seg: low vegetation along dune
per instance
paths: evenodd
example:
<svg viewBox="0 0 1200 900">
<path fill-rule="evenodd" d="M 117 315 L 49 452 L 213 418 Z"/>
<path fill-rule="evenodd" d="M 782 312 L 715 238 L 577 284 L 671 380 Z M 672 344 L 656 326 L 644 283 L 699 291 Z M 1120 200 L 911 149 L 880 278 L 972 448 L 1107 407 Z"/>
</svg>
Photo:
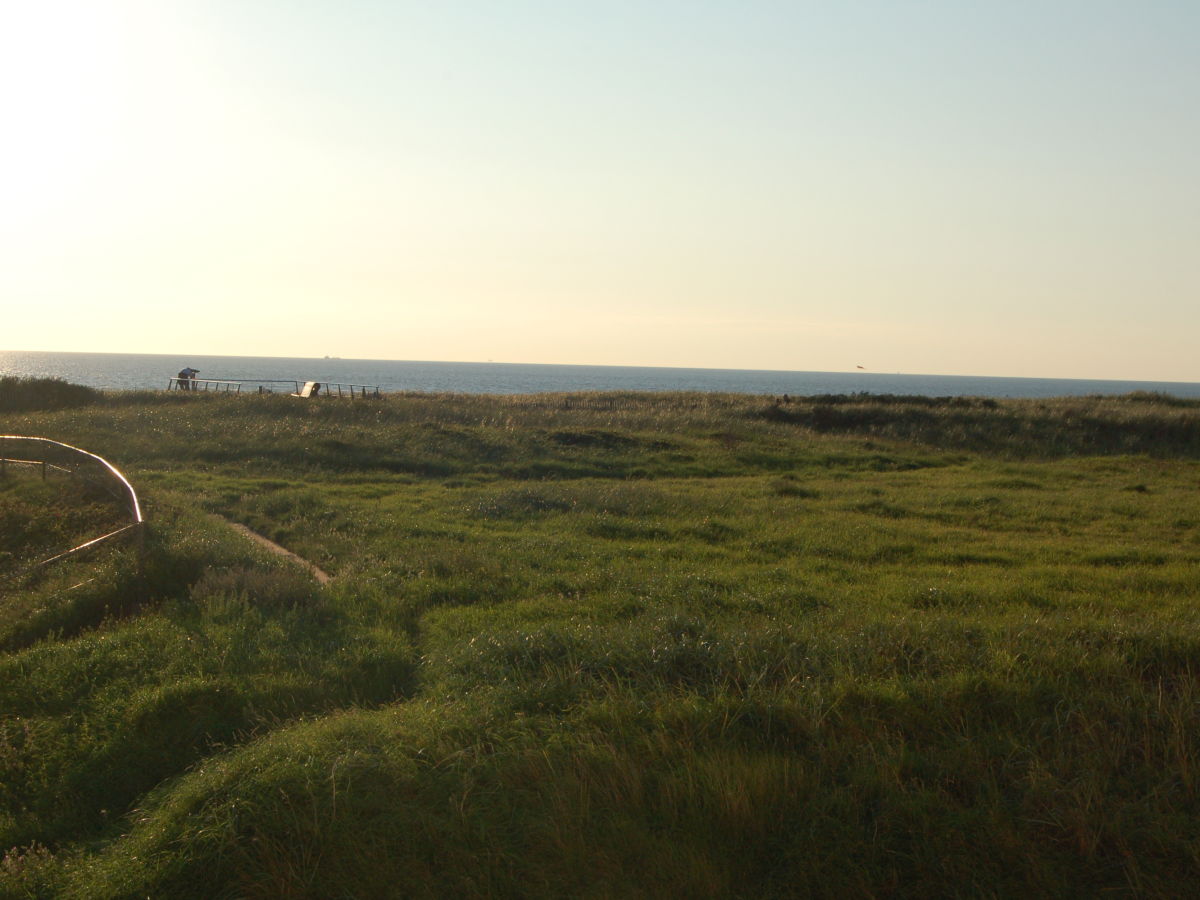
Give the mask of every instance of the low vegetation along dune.
<svg viewBox="0 0 1200 900">
<path fill-rule="evenodd" d="M 13 897 L 770 896 L 1185 896 L 1200 878 L 1200 465 L 1200 404 L 1155 395 L 1022 401 L 853 396 L 791 400 L 729 395 L 598 394 L 497 397 L 398 394 L 366 401 L 74 391 L 10 381 L 0 386 L 0 433 L 49 436 L 105 456 L 138 488 L 149 525 L 142 555 L 125 545 L 14 578 L 25 564 L 105 525 L 105 497 L 10 468 L 0 483 L 0 895 Z M 328 585 L 228 525 L 241 523 L 331 574 Z"/>
</svg>

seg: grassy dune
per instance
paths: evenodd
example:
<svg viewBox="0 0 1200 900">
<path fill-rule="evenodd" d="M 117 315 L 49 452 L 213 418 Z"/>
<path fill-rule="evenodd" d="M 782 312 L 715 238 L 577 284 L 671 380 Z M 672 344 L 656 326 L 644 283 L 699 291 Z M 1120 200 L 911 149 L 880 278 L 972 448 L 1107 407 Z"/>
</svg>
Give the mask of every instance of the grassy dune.
<svg viewBox="0 0 1200 900">
<path fill-rule="evenodd" d="M 152 526 L 143 560 L 118 547 L 88 562 L 90 583 L 71 592 L 51 575 L 0 597 L 0 853 L 0 895 L 21 897 L 726 896 L 1188 895 L 1200 874 L 1200 612 L 1200 404 L 1154 395 L 1021 401 L 851 396 L 790 401 L 728 395 L 391 396 L 369 403 L 134 393 L 101 395 L 76 408 L 3 413 L 0 432 L 48 435 L 105 455 L 135 482 Z M 223 520 L 245 523 L 335 575 L 327 587 L 234 533 Z"/>
</svg>

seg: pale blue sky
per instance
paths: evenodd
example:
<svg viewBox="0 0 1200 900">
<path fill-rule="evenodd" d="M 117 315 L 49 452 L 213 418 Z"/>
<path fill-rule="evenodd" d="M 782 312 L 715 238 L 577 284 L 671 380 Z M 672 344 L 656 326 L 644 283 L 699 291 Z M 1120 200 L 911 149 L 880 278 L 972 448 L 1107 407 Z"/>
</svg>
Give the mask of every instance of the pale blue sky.
<svg viewBox="0 0 1200 900">
<path fill-rule="evenodd" d="M 117 0 L 0 2 L 0 104 L 8 136 L 0 148 L 0 292 L 8 309 L 1 349 L 284 355 L 832 370 L 1200 380 L 1192 346 L 1200 325 L 1200 4 L 1088 2 L 632 3 L 429 3 Z"/>
</svg>

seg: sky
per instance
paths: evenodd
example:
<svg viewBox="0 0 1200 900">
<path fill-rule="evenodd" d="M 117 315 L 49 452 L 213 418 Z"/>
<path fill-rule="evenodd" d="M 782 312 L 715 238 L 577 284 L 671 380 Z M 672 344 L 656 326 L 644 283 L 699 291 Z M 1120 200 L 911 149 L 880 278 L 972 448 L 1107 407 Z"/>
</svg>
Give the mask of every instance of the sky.
<svg viewBox="0 0 1200 900">
<path fill-rule="evenodd" d="M 664 366 L 1200 381 L 1200 4 L 1192 0 L 848 0 L 844 3 L 759 0 L 416 2 L 389 0 L 0 0 L 0 349 Z"/>
</svg>

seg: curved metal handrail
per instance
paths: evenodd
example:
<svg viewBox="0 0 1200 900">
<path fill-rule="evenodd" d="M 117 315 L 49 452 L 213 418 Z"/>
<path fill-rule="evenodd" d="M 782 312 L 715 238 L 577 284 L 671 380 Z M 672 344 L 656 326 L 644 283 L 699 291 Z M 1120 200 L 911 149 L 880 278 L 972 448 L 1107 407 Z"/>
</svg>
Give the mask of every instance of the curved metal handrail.
<svg viewBox="0 0 1200 900">
<path fill-rule="evenodd" d="M 142 524 L 144 519 L 138 498 L 132 486 L 122 473 L 106 460 L 98 455 L 71 445 L 41 437 L 10 435 L 0 435 L 0 459 L 21 463 L 42 463 L 77 474 L 77 470 L 56 464 L 64 459 L 61 455 L 57 460 L 48 458 L 48 454 L 43 453 L 33 457 L 27 456 L 12 456 L 9 451 L 13 446 L 19 447 L 22 443 L 43 449 L 52 448 L 56 451 L 66 451 L 68 455 L 73 454 L 98 464 L 120 487 L 119 493 L 126 502 L 135 524 Z"/>
<path fill-rule="evenodd" d="M 105 477 L 102 483 L 114 496 L 124 501 L 133 521 L 119 529 L 40 562 L 8 577 L 17 577 L 80 552 L 91 549 L 113 538 L 135 531 L 141 536 L 145 522 L 137 494 L 126 477 L 108 461 L 97 455 L 71 445 L 41 437 L 10 435 L 0 435 L 0 463 L 37 464 L 48 467 L 82 477 L 79 466 L 71 467 L 70 461 L 78 461 L 98 467 Z"/>
</svg>

